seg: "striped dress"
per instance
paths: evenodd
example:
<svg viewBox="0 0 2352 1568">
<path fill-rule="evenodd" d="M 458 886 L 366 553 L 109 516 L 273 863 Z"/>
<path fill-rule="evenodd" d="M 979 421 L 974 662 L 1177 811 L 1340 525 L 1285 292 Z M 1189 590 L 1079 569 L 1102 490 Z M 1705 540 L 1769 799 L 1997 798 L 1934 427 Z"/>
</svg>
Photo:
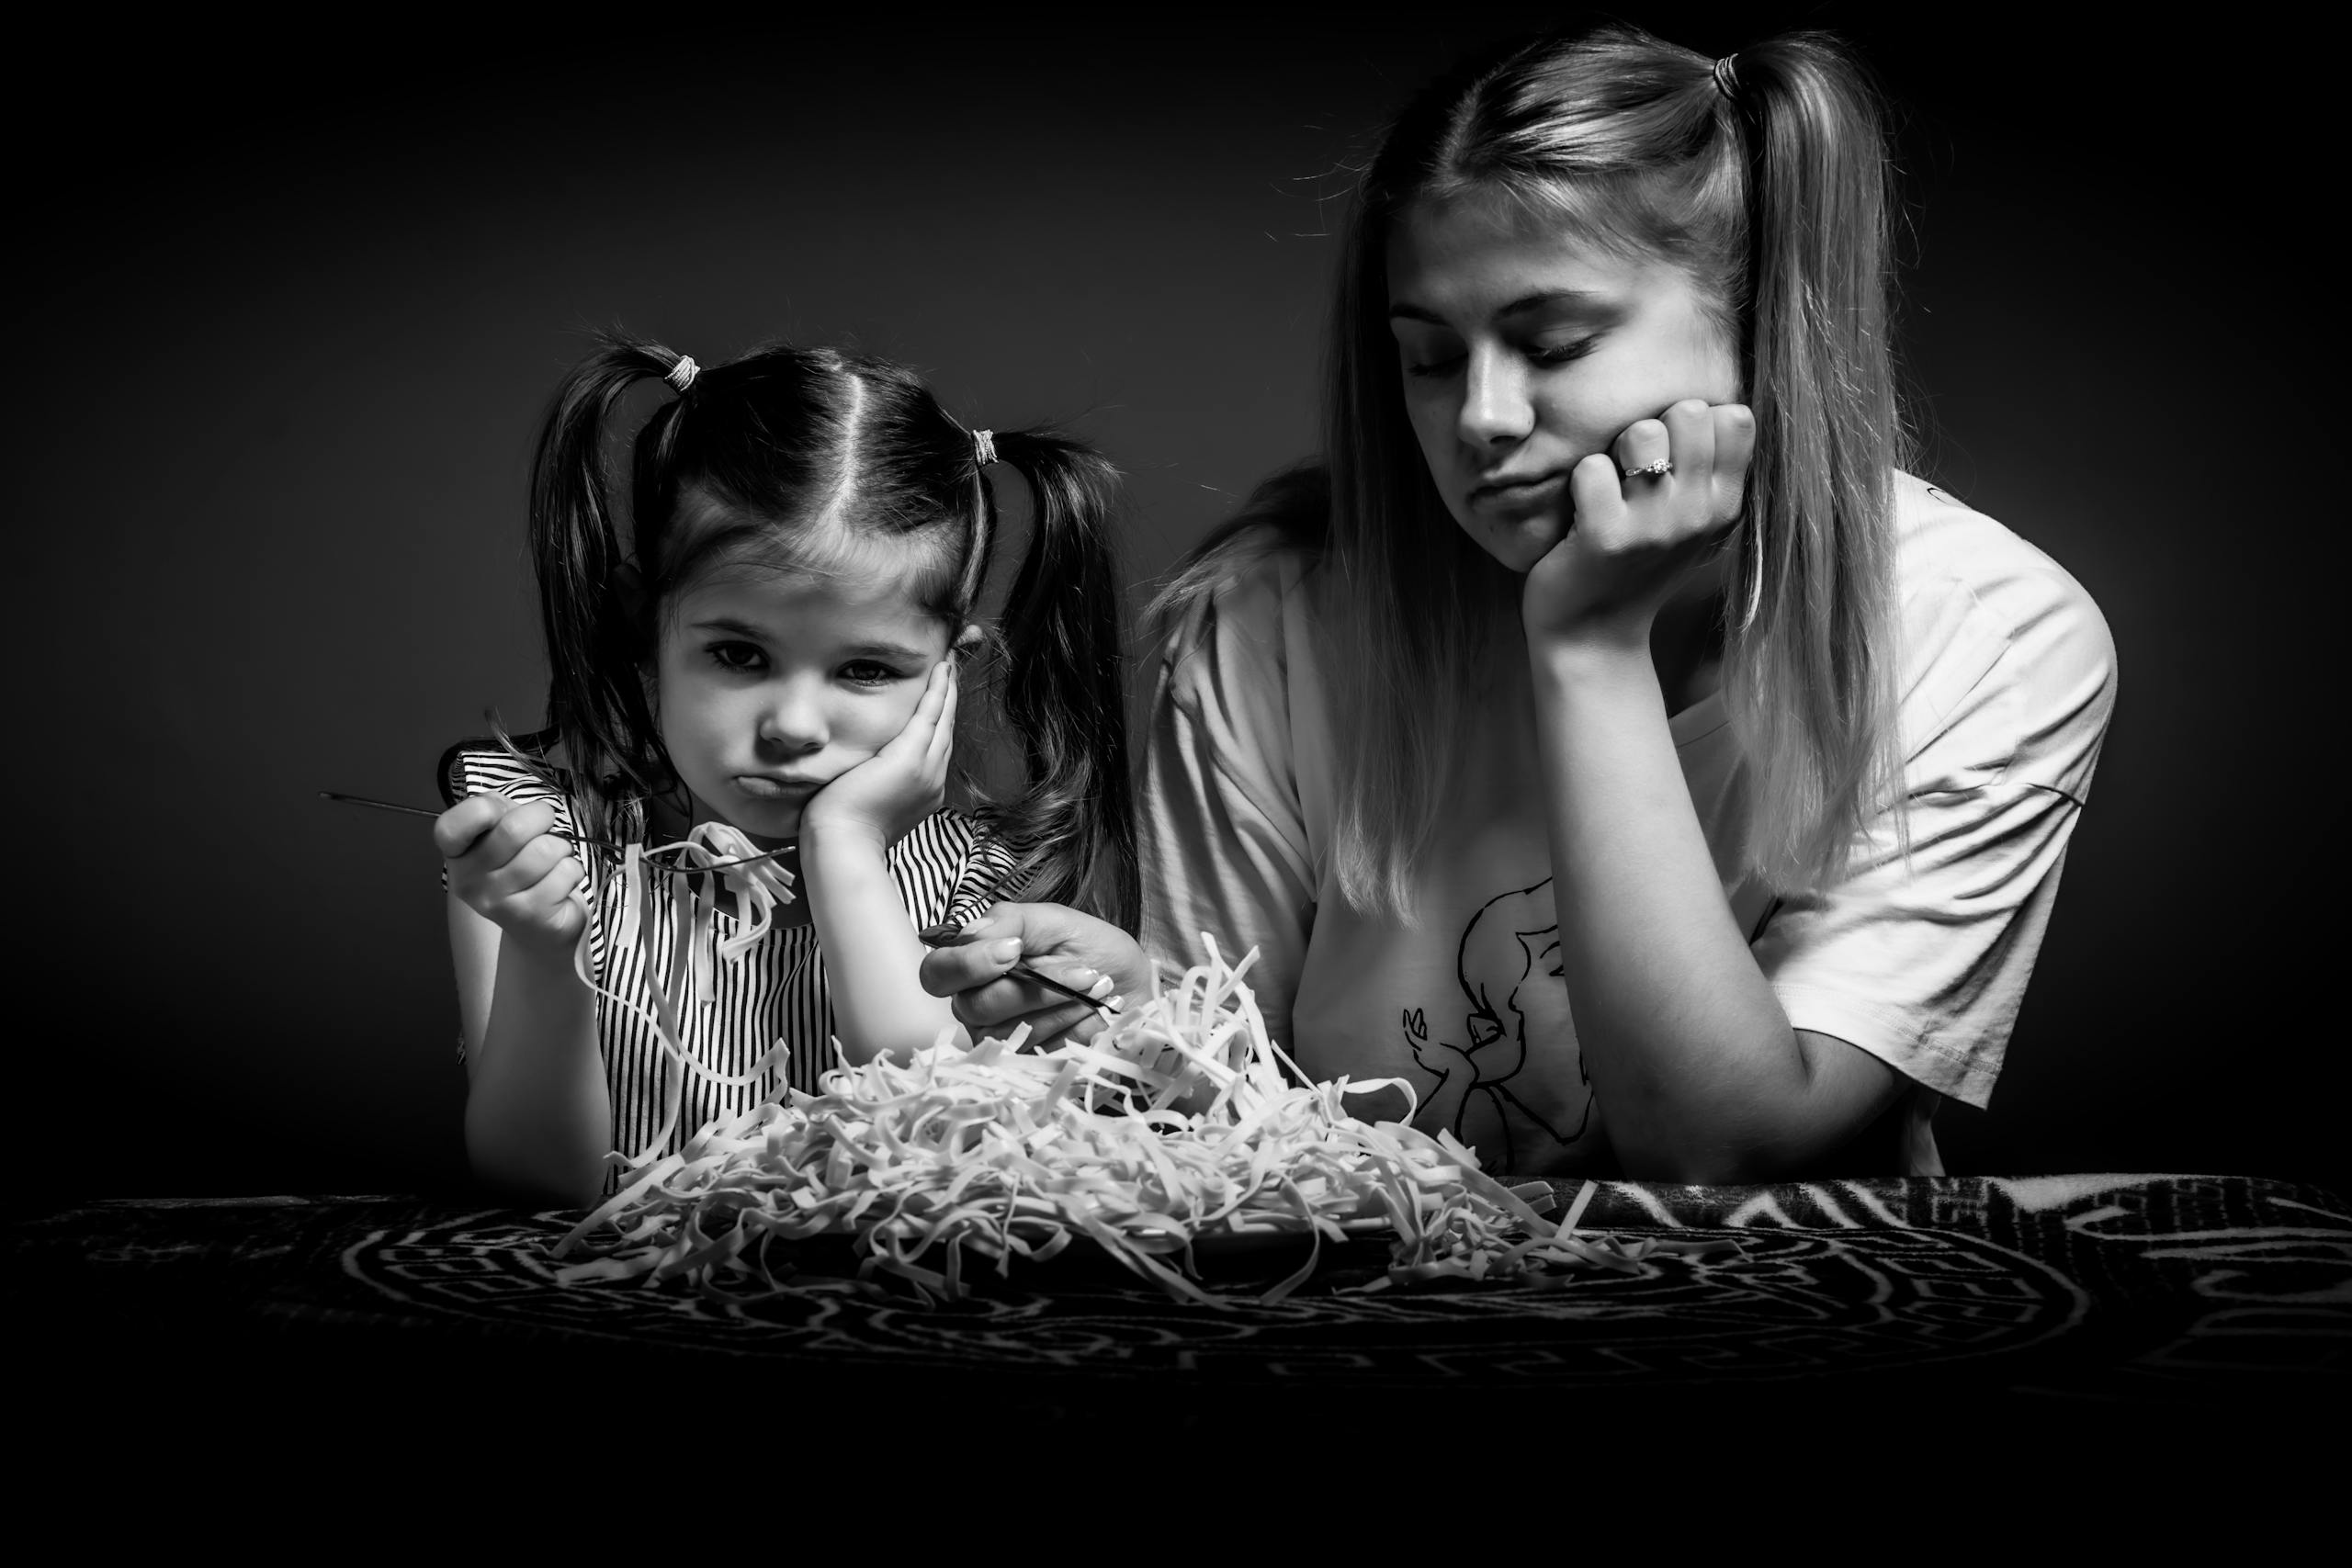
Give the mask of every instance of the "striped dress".
<svg viewBox="0 0 2352 1568">
<path fill-rule="evenodd" d="M 736 959 L 719 957 L 717 945 L 734 934 L 737 921 L 723 905 L 713 916 L 703 939 L 711 951 L 697 956 L 712 982 L 697 1004 L 682 1009 L 683 1043 L 711 1075 L 743 1078 L 781 1042 L 787 1052 L 745 1084 L 725 1087 L 675 1068 L 649 1018 L 655 1009 L 647 976 L 669 973 L 680 887 L 671 876 L 650 876 L 654 917 L 648 931 L 627 898 L 620 866 L 607 852 L 591 850 L 582 857 L 591 874 L 590 961 L 602 989 L 638 1003 L 627 1008 L 599 996 L 596 1028 L 613 1112 L 615 1146 L 627 1156 L 673 1152 L 708 1121 L 781 1097 L 786 1087 L 813 1091 L 819 1075 L 833 1066 L 833 1017 L 814 927 L 778 921 Z M 913 925 L 967 920 L 1013 892 L 1012 854 L 968 814 L 944 809 L 925 819 L 888 852 L 886 864 Z M 557 832 L 574 832 L 576 814 L 570 796 L 501 748 L 465 743 L 444 755 L 439 784 L 446 801 L 495 790 L 516 801 L 545 800 L 555 808 Z M 681 1089 L 685 1098 L 665 1139 L 650 1149 Z M 614 823 L 616 840 L 643 836 L 641 820 Z"/>
</svg>

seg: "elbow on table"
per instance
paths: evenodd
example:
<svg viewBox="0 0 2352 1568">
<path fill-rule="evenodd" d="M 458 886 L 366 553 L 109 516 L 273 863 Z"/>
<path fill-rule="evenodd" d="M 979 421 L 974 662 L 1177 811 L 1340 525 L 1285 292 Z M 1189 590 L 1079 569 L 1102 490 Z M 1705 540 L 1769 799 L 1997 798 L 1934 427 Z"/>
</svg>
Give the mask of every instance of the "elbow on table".
<svg viewBox="0 0 2352 1568">
<path fill-rule="evenodd" d="M 604 1170 L 601 1164 L 585 1176 L 568 1173 L 560 1176 L 545 1171 L 476 1156 L 470 1161 L 474 1179 L 490 1196 L 513 1208 L 586 1208 L 594 1206 L 601 1198 Z"/>
<path fill-rule="evenodd" d="M 1611 1140 L 1620 1168 L 1627 1178 L 1638 1181 L 1692 1186 L 1748 1184 L 1770 1181 L 1788 1173 L 1788 1162 L 1767 1142 L 1719 1133 L 1700 1135 L 1655 1133 L 1648 1136 L 1611 1129 Z"/>
<path fill-rule="evenodd" d="M 1872 1101 L 1825 1106 L 1816 1101 L 1781 1106 L 1776 1115 L 1750 1107 L 1751 1113 L 1712 1124 L 1645 1129 L 1630 1134 L 1611 1128 L 1611 1141 L 1621 1168 L 1631 1179 L 1689 1185 L 1754 1185 L 1838 1176 L 1898 1174 L 1874 1166 L 1887 1151 L 1865 1134 L 1890 1108 Z"/>
<path fill-rule="evenodd" d="M 1709 1147 L 1650 1151 L 1639 1154 L 1620 1149 L 1621 1163 L 1628 1178 L 1640 1181 L 1694 1186 L 1761 1184 L 1794 1177 L 1798 1173 L 1794 1163 L 1770 1150 L 1746 1147 Z"/>
<path fill-rule="evenodd" d="M 1751 1084 L 1744 1094 L 1650 1104 L 1642 1115 L 1623 1114 L 1609 1119 L 1608 1134 L 1619 1167 L 1631 1180 L 1682 1185 L 1747 1185 L 1791 1178 L 1804 1164 L 1810 1141 L 1792 1106 L 1768 1106 Z"/>
<path fill-rule="evenodd" d="M 465 1132 L 469 1168 L 476 1183 L 503 1202 L 515 1207 L 582 1207 L 594 1205 L 602 1192 L 606 1163 L 601 1154 L 517 1146 L 512 1139 L 500 1136 L 469 1114 Z"/>
<path fill-rule="evenodd" d="M 1611 1141 L 1623 1169 L 1633 1179 L 1686 1185 L 1756 1185 L 1815 1176 L 1826 1153 L 1849 1141 L 1841 1129 L 1823 1125 L 1811 1112 L 1819 1109 L 1800 1103 L 1770 1108 L 1750 1102 L 1733 1114 L 1711 1117 L 1687 1110 L 1682 1117 L 1631 1130 L 1611 1129 Z"/>
<path fill-rule="evenodd" d="M 1841 1169 L 1837 1174 L 1861 1174 L 1886 1152 L 1866 1134 L 1900 1108 L 1908 1081 L 1883 1059 L 1841 1039 L 1798 1029 L 1788 1036 L 1791 1050 L 1747 1052 L 1746 1061 L 1785 1064 L 1781 1070 L 1728 1076 L 1702 1086 L 1705 1091 L 1653 1099 L 1610 1130 L 1622 1167 L 1636 1179 L 1698 1185 L 1746 1185 L 1809 1179 L 1859 1159 L 1865 1170 Z"/>
</svg>

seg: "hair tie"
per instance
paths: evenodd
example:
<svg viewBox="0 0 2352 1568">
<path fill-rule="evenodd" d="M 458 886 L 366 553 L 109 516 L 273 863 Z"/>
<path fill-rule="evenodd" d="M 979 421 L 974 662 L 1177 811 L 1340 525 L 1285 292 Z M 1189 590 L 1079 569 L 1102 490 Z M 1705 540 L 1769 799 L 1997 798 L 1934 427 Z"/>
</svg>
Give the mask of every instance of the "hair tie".
<svg viewBox="0 0 2352 1568">
<path fill-rule="evenodd" d="M 692 385 L 700 369 L 696 363 L 691 356 L 680 355 L 676 362 L 663 378 L 680 394 L 684 394 Z"/>
<path fill-rule="evenodd" d="M 1727 100 L 1736 100 L 1738 84 L 1734 64 L 1737 55 L 1734 54 L 1715 60 L 1711 70 L 1713 83 L 1718 92 Z"/>
<path fill-rule="evenodd" d="M 976 464 L 978 468 L 984 468 L 999 460 L 994 443 L 992 430 L 976 429 L 971 432 L 974 446 Z"/>
</svg>

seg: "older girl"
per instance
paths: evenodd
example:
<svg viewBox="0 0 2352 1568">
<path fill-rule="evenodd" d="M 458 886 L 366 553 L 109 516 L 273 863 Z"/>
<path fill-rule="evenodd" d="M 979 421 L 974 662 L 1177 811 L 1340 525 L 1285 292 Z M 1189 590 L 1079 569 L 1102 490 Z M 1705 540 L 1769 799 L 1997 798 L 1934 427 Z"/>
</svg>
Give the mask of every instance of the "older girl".
<svg viewBox="0 0 2352 1568">
<path fill-rule="evenodd" d="M 1997 523 L 1906 473 L 1889 355 L 1887 152 L 1874 100 L 1856 63 L 1829 38 L 1792 34 L 1714 62 L 1625 27 L 1510 48 L 1425 91 L 1397 120 L 1362 184 L 1339 292 L 1324 465 L 1277 480 L 1170 588 L 1142 818 L 1145 948 L 1173 958 L 1202 931 L 1259 953 L 1260 999 L 1308 1072 L 1410 1081 L 1422 1125 L 1452 1127 L 1497 1168 L 1727 1181 L 1813 1171 L 1938 1172 L 1930 1118 L 1943 1097 L 1984 1104 L 2030 972 L 2114 698 L 2113 652 L 2097 608 L 2064 570 Z M 1069 1027 L 1078 1012 L 1000 975 L 1010 953 L 1055 953 L 1138 986 L 1143 955 L 1122 935 L 1055 908 L 1001 908 L 983 944 L 931 958 L 924 977 L 976 1024 Z"/>
</svg>

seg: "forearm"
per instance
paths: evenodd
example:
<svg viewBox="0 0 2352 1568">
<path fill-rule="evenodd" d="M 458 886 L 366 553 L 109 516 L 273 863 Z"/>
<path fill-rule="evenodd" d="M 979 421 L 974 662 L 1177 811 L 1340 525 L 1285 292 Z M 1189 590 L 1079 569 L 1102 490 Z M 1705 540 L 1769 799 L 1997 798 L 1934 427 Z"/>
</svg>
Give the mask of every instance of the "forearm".
<svg viewBox="0 0 2352 1568">
<path fill-rule="evenodd" d="M 1804 1157 L 1837 1131 L 1821 1125 L 1810 1059 L 1735 923 L 1676 754 L 1663 697 L 1646 646 L 1553 648 L 1536 657 L 1533 678 L 1562 962 L 1583 1060 L 1620 1156 L 1634 1175 L 1718 1180 L 1769 1173 Z"/>
<path fill-rule="evenodd" d="M 888 871 L 880 841 L 863 833 L 803 830 L 799 860 L 823 961 L 838 1039 L 852 1063 L 863 1063 L 880 1054 L 903 1058 L 934 1043 L 944 1031 L 963 1036 L 948 1001 L 926 994 L 917 978 L 925 953 Z"/>
<path fill-rule="evenodd" d="M 506 942 L 500 947 L 487 1026 L 470 1073 L 465 1120 L 466 1146 L 475 1173 L 482 1179 L 522 1195 L 569 1203 L 591 1201 L 601 1185 L 605 1156 L 612 1146 L 612 1112 L 596 1038 L 594 995 L 572 970 L 569 955 L 558 958 Z"/>
</svg>

